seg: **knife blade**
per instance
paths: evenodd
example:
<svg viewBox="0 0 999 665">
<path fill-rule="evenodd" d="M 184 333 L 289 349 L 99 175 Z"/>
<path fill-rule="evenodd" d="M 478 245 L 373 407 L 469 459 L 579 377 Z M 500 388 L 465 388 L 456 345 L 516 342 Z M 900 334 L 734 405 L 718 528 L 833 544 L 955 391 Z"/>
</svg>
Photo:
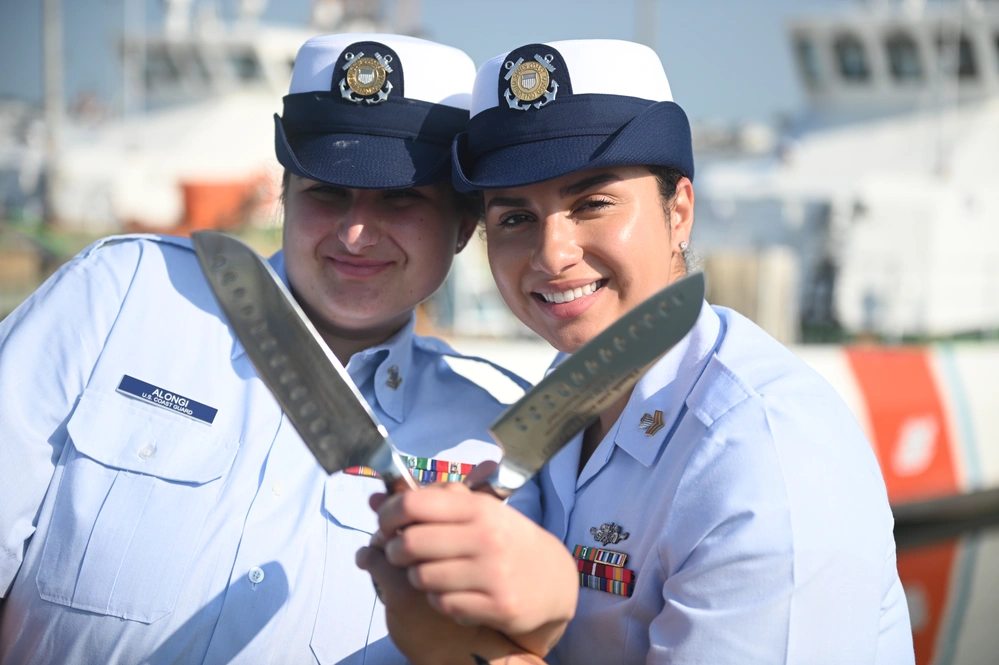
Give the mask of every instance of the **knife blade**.
<svg viewBox="0 0 999 665">
<path fill-rule="evenodd" d="M 645 369 L 685 336 L 696 322 L 702 307 L 705 285 L 703 273 L 694 273 L 669 285 L 630 311 L 575 352 L 494 421 L 489 430 L 504 452 L 497 470 L 483 483 L 479 483 L 474 489 L 485 489 L 485 483 L 498 498 L 506 498 L 534 475 L 579 432 L 594 422 L 601 412 L 630 390 L 644 373 Z"/>
<path fill-rule="evenodd" d="M 245 243 L 225 234 L 212 231 L 198 231 L 191 236 L 200 265 L 221 308 L 258 373 L 321 466 L 329 473 L 356 466 L 366 466 L 378 472 L 390 493 L 417 487 L 407 466 L 394 447 L 385 428 L 371 410 L 346 371 L 269 264 Z"/>
</svg>

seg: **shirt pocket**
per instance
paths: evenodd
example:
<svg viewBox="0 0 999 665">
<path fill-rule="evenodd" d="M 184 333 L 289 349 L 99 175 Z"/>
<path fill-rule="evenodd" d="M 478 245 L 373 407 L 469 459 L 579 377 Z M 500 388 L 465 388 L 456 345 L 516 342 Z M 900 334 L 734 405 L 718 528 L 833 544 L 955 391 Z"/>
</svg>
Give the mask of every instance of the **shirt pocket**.
<svg viewBox="0 0 999 665">
<path fill-rule="evenodd" d="M 36 583 L 42 599 L 77 609 L 151 624 L 171 612 L 206 519 L 217 500 L 222 477 L 231 466 L 237 447 L 236 442 L 221 438 L 205 424 L 140 404 L 124 397 L 85 391 L 67 426 L 71 443 L 40 560 Z"/>
<path fill-rule="evenodd" d="M 386 635 L 384 627 L 379 631 L 377 623 L 384 625 L 384 619 L 375 615 L 385 611 L 377 602 L 370 575 L 356 567 L 354 556 L 359 548 L 368 544 L 371 535 L 377 528 L 377 516 L 367 503 L 372 493 L 385 491 L 385 486 L 379 478 L 351 475 L 340 472 L 327 477 L 324 490 L 323 507 L 326 518 L 326 554 L 318 613 L 310 644 L 313 653 L 321 665 L 340 663 L 353 665 L 365 662 L 368 644 Z"/>
</svg>

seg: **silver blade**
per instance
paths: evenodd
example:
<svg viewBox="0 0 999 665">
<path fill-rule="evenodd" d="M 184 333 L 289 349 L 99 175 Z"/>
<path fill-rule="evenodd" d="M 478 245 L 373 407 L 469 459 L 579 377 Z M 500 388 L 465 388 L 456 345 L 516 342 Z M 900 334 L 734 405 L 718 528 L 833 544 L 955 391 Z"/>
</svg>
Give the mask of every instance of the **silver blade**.
<svg viewBox="0 0 999 665">
<path fill-rule="evenodd" d="M 684 337 L 694 325 L 700 312 L 704 296 L 704 278 L 700 272 L 674 282 L 632 310 L 577 351 L 507 410 L 491 425 L 490 430 L 504 452 L 499 468 L 489 481 L 495 494 L 506 497 L 534 475 L 580 431 L 586 428 L 608 407 L 633 387 L 648 366 Z"/>
<path fill-rule="evenodd" d="M 355 466 L 367 466 L 378 472 L 390 490 L 416 486 L 406 466 L 392 445 L 386 430 L 368 406 L 345 370 L 268 263 L 241 241 L 218 232 L 204 231 L 192 233 L 192 241 L 203 271 L 220 306 L 257 371 L 321 466 L 329 473 Z"/>
</svg>

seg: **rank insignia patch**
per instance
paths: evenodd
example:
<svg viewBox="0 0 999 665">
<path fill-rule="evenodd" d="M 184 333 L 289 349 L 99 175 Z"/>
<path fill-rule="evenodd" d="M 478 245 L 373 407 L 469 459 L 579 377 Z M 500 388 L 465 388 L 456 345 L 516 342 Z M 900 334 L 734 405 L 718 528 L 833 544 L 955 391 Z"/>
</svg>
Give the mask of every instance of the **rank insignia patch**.
<svg viewBox="0 0 999 665">
<path fill-rule="evenodd" d="M 651 436 L 664 428 L 664 413 L 660 410 L 655 410 L 653 414 L 644 413 L 640 421 L 639 428 L 645 430 L 646 436 Z"/>
</svg>

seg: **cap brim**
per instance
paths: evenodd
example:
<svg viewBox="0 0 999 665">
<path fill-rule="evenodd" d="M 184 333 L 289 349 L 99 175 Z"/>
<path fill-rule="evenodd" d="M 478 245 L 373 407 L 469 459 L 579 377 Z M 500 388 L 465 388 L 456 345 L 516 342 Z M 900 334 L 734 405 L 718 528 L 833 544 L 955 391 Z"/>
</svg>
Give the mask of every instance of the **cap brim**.
<svg viewBox="0 0 999 665">
<path fill-rule="evenodd" d="M 689 123 L 682 109 L 672 102 L 661 102 L 651 106 L 612 134 L 555 137 L 509 145 L 474 156 L 467 149 L 467 134 L 459 135 L 453 149 L 453 183 L 458 191 L 518 187 L 548 180 L 581 170 L 632 165 L 675 167 L 692 180 L 694 169 Z"/>
<path fill-rule="evenodd" d="M 275 146 L 277 159 L 285 168 L 299 176 L 348 188 L 367 189 L 395 189 L 432 184 L 446 178 L 450 173 L 450 146 L 431 144 L 411 139 L 352 133 L 305 133 L 287 137 L 279 117 L 275 115 Z"/>
</svg>

